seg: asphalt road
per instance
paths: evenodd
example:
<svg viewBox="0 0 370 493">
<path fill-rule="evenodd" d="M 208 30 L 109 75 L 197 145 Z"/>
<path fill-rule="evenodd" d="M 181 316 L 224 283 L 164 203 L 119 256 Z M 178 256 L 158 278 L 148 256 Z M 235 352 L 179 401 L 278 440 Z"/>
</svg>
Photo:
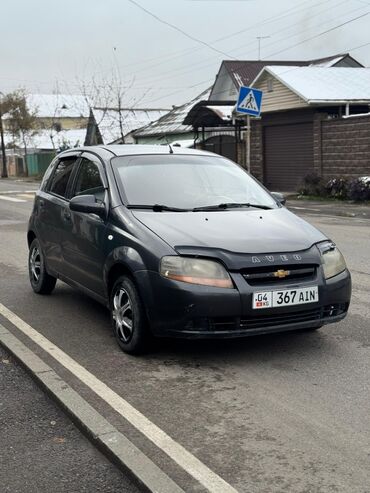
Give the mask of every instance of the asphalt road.
<svg viewBox="0 0 370 493">
<path fill-rule="evenodd" d="M 25 193 L 23 203 L 0 199 L 0 302 L 15 313 L 126 400 L 211 469 L 241 493 L 283 493 L 370 492 L 370 221 L 366 219 L 308 215 L 303 209 L 298 212 L 335 240 L 343 252 L 353 276 L 353 297 L 349 315 L 346 320 L 313 333 L 264 336 L 229 342 L 164 342 L 151 354 L 137 359 L 121 353 L 110 332 L 108 312 L 94 302 L 59 282 L 53 295 L 44 297 L 33 294 L 28 284 L 25 233 L 32 200 Z M 110 421 L 188 492 L 204 491 L 203 487 L 101 398 L 20 332 L 8 321 L 0 317 L 2 323 L 48 363 Z M 12 187 L 0 181 L 0 197 Z M 28 184 L 18 184 L 17 190 L 29 190 L 35 187 Z M 19 193 L 7 196 L 20 198 Z"/>
</svg>

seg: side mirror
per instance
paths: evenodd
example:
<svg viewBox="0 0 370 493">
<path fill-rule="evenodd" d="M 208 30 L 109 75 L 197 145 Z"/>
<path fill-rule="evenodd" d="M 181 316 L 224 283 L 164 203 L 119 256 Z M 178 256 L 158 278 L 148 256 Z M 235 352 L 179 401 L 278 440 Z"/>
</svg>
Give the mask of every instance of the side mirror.
<svg viewBox="0 0 370 493">
<path fill-rule="evenodd" d="M 284 195 L 278 192 L 271 192 L 271 194 L 275 200 L 281 204 L 281 205 L 285 205 L 286 203 L 286 199 Z"/>
<path fill-rule="evenodd" d="M 93 213 L 103 218 L 106 216 L 106 209 L 104 204 L 97 202 L 94 195 L 79 195 L 81 196 L 76 196 L 71 199 L 69 205 L 70 210 L 73 211 L 87 213 Z"/>
</svg>

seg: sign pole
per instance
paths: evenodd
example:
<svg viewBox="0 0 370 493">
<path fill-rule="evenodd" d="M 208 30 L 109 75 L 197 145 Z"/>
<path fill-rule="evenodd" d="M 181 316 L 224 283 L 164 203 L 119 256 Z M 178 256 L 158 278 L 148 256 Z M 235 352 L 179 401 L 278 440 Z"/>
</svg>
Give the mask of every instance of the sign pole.
<svg viewBox="0 0 370 493">
<path fill-rule="evenodd" d="M 240 113 L 246 116 L 247 127 L 246 132 L 246 167 L 248 172 L 251 173 L 251 116 L 255 117 L 259 117 L 261 112 L 262 97 L 263 95 L 262 91 L 251 87 L 241 86 L 239 90 L 239 96 L 236 105 L 235 109 L 236 113 Z"/>
<path fill-rule="evenodd" d="M 246 145 L 246 160 L 247 170 L 250 174 L 251 170 L 251 122 L 250 115 L 247 115 L 247 126 Z"/>
</svg>

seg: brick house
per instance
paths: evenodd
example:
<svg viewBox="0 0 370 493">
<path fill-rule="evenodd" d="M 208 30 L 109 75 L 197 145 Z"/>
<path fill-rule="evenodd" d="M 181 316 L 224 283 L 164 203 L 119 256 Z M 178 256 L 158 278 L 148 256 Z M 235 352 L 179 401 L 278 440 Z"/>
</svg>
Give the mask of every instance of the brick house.
<svg viewBox="0 0 370 493">
<path fill-rule="evenodd" d="M 313 122 L 325 117 L 325 105 L 315 109 L 314 105 L 305 103 L 298 95 L 286 88 L 277 79 L 273 82 L 271 73 L 264 85 L 259 81 L 264 92 L 264 101 L 261 119 L 252 119 L 251 148 L 252 173 L 269 187 L 282 190 L 293 190 L 299 186 L 305 174 L 312 170 L 315 155 L 316 168 L 320 168 L 317 163 L 321 155 L 318 147 L 313 145 Z M 350 68 L 355 77 L 353 70 L 364 69 L 363 65 L 347 53 L 319 59 L 299 61 L 231 60 L 222 62 L 208 99 L 198 101 L 190 110 L 183 123 L 193 127 L 195 135 L 201 137 L 196 140 L 197 147 L 219 153 L 236 161 L 246 167 L 246 145 L 245 140 L 246 122 L 238 115 L 230 116 L 230 107 L 234 106 L 241 86 L 251 86 L 264 71 L 265 67 L 278 69 L 283 66 L 281 72 L 300 67 L 310 69 L 336 70 Z M 337 118 L 344 110 L 342 104 L 336 109 L 329 102 L 328 118 Z M 366 105 L 361 107 L 351 108 L 351 112 L 368 111 Z M 325 173 L 330 174 L 327 166 Z M 322 116 L 313 116 L 319 112 Z M 321 128 L 327 128 L 324 122 Z M 318 124 L 314 125 L 317 133 Z M 268 108 L 265 104 L 269 100 Z"/>
<path fill-rule="evenodd" d="M 307 174 L 315 172 L 326 180 L 334 177 L 343 176 L 349 178 L 370 174 L 370 68 L 336 68 L 314 67 L 266 66 L 252 83 L 254 87 L 263 90 L 262 117 L 252 122 L 251 145 L 251 170 L 268 188 L 283 191 L 297 190 Z"/>
</svg>

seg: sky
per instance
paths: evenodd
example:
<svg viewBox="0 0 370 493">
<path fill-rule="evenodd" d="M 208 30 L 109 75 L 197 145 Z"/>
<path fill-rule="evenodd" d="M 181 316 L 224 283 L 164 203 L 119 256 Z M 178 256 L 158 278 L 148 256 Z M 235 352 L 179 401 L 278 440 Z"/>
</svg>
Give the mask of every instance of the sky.
<svg viewBox="0 0 370 493">
<path fill-rule="evenodd" d="M 258 59 L 258 36 L 267 38 L 261 39 L 261 58 L 275 60 L 311 59 L 348 51 L 365 66 L 370 66 L 370 0 L 58 0 L 1 0 L 0 11 L 1 22 L 0 45 L 0 91 L 5 93 L 22 86 L 29 92 L 80 94 L 82 86 L 91 87 L 93 81 L 102 89 L 114 77 L 119 78 L 124 89 L 124 105 L 153 108 L 168 108 L 190 100 L 212 84 L 223 59 Z"/>
</svg>

